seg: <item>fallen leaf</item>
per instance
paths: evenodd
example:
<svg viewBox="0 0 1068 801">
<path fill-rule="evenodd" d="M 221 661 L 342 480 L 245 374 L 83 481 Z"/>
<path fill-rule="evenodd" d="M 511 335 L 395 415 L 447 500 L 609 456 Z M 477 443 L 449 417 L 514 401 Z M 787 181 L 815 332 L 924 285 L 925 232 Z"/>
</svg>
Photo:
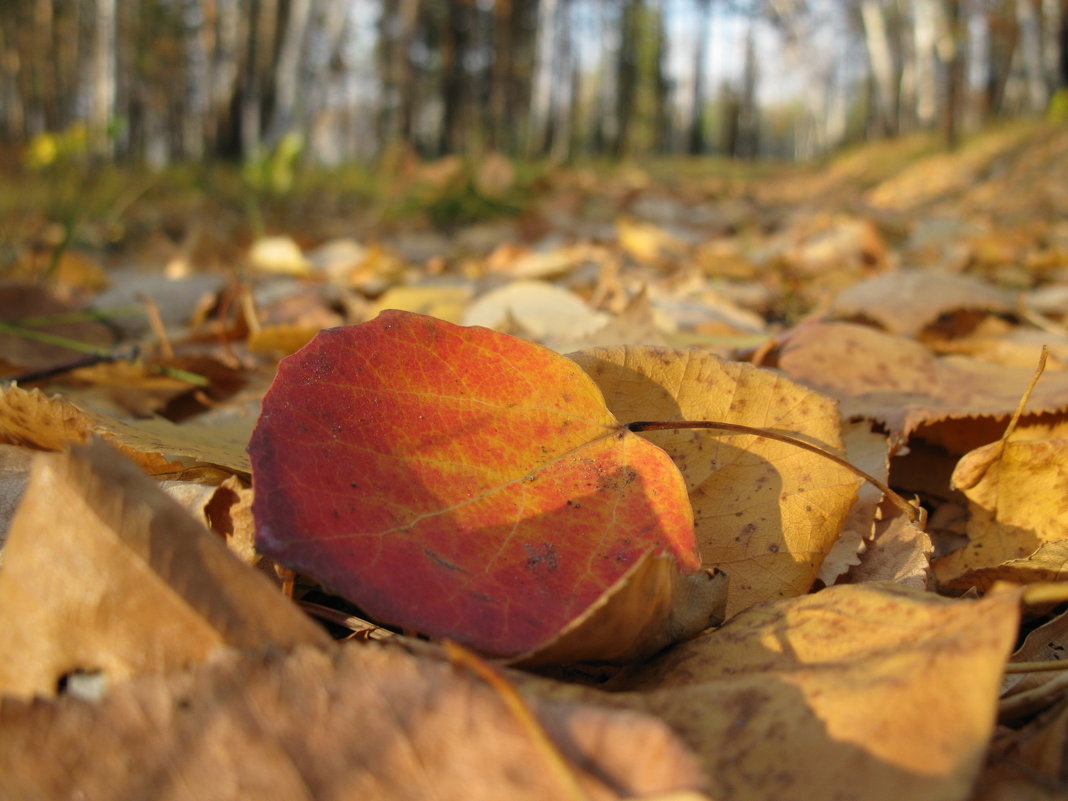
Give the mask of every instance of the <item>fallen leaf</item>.
<svg viewBox="0 0 1068 801">
<path fill-rule="evenodd" d="M 21 498 L 28 480 L 31 462 L 35 451 L 12 445 L 0 445 L 0 550 L 2 548 L 8 532 L 11 520 Z M 2 560 L 2 551 L 0 551 L 0 560 Z"/>
<path fill-rule="evenodd" d="M 250 444 L 258 548 L 280 563 L 309 574 L 359 605 L 371 618 L 459 641 L 492 655 L 518 657 L 545 649 L 617 590 L 651 594 L 643 604 L 620 603 L 636 615 L 622 627 L 632 637 L 590 650 L 594 640 L 578 641 L 570 659 L 631 659 L 709 624 L 710 610 L 695 616 L 674 603 L 691 595 L 680 588 L 696 584 L 703 599 L 712 580 L 702 572 L 693 537 L 692 518 L 681 476 L 664 452 L 623 428 L 607 410 L 595 384 L 571 362 L 542 347 L 482 328 L 465 328 L 407 312 L 387 311 L 369 323 L 322 332 L 309 346 L 281 363 Z M 633 577 L 655 566 L 650 584 L 634 584 Z"/>
<path fill-rule="evenodd" d="M 666 229 L 655 224 L 628 216 L 620 216 L 616 222 L 616 236 L 622 249 L 637 262 L 648 265 L 658 265 L 672 256 L 677 257 L 687 250 L 687 245 Z"/>
<path fill-rule="evenodd" d="M 0 389 L 0 442 L 47 450 L 60 450 L 70 443 L 82 443 L 94 435 L 104 438 L 151 474 L 175 473 L 184 466 L 174 458 L 186 457 L 248 474 L 250 467 L 244 450 L 253 422 L 234 416 L 226 425 L 204 426 L 193 424 L 177 425 L 163 418 L 133 421 L 117 420 L 80 407 L 60 397 L 48 397 L 36 389 L 27 391 L 15 386 Z"/>
<path fill-rule="evenodd" d="M 1020 729 L 1003 728 L 993 740 L 985 769 L 978 782 L 971 801 L 1059 801 L 1064 798 L 1064 777 L 1066 773 L 1065 755 L 1068 751 L 1068 707 L 1061 702 Z"/>
<path fill-rule="evenodd" d="M 399 648 L 355 644 L 323 651 L 303 646 L 293 653 L 233 654 L 185 673 L 142 677 L 114 687 L 96 704 L 65 696 L 53 702 L 0 701 L 0 794 L 7 798 L 81 798 L 87 801 L 164 796 L 173 801 L 205 801 L 240 798 L 287 799 L 355 799 L 389 801 L 448 799 L 531 801 L 576 799 L 576 791 L 592 801 L 667 797 L 676 792 L 697 799 L 704 780 L 694 758 L 663 723 L 642 714 L 528 698 L 537 725 L 562 756 L 562 766 L 549 758 L 534 732 L 522 725 L 500 695 L 467 670 L 409 655 Z M 578 783 L 569 785 L 561 767 Z"/>
<path fill-rule="evenodd" d="M 890 430 L 892 446 L 902 442 L 921 426 L 981 417 L 1003 417 L 1007 422 L 1034 373 L 1034 368 L 1014 368 L 985 363 L 966 357 L 937 357 L 917 341 L 849 323 L 815 323 L 794 328 L 782 346 L 778 366 L 794 380 L 813 387 L 840 400 L 843 417 L 862 417 L 883 423 Z M 1056 412 L 1068 409 L 1068 371 L 1046 373 L 1033 392 L 1028 407 L 1028 413 Z"/>
<path fill-rule="evenodd" d="M 299 246 L 292 238 L 285 236 L 273 236 L 258 239 L 252 244 L 248 256 L 249 265 L 255 270 L 268 273 L 304 276 L 310 274 L 310 264 L 303 254 Z"/>
<path fill-rule="evenodd" d="M 952 480 L 968 499 L 969 519 L 966 531 L 969 541 L 966 546 L 938 560 L 935 570 L 940 583 L 965 589 L 980 578 L 973 571 L 995 568 L 1008 562 L 1032 555 L 1043 545 L 1068 539 L 1068 512 L 1061 494 L 1053 489 L 1068 480 L 1068 439 L 1013 439 L 989 444 L 962 457 Z M 1009 569 L 1009 573 L 1021 577 L 1030 570 L 1049 573 L 1049 561 L 1028 559 L 1030 566 Z M 996 572 L 983 577 L 987 581 L 1001 574 Z"/>
<path fill-rule="evenodd" d="M 540 340 L 553 336 L 572 340 L 588 335 L 606 323 L 609 317 L 593 310 L 576 295 L 567 290 L 542 281 L 523 280 L 514 282 L 490 291 L 476 299 L 467 309 L 463 316 L 464 325 L 499 329 L 514 321 L 535 339 Z"/>
<path fill-rule="evenodd" d="M 977 601 L 952 600 L 894 585 L 833 586 L 813 595 L 762 604 L 745 611 L 720 628 L 680 644 L 646 665 L 636 666 L 607 685 L 609 692 L 570 688 L 560 694 L 654 714 L 667 722 L 704 762 L 711 797 L 745 801 L 793 801 L 861 797 L 868 801 L 963 801 L 969 797 L 994 728 L 1000 674 L 1015 638 L 1019 615 L 1018 591 L 1008 590 Z"/>
<path fill-rule="evenodd" d="M 875 526 L 877 509 L 883 498 L 882 490 L 869 482 L 863 482 L 858 489 L 856 498 L 842 526 L 841 534 L 821 566 L 818 578 L 826 586 L 832 585 L 852 567 L 859 565 Z M 854 421 L 843 426 L 842 436 L 848 462 L 885 483 L 888 481 L 889 461 L 889 446 L 887 436 L 874 430 L 868 421 Z"/>
<path fill-rule="evenodd" d="M 855 498 L 859 478 L 825 458 L 791 445 L 755 436 L 694 429 L 643 433 L 648 439 L 668 452 L 684 476 L 694 515 L 697 539 L 703 563 L 723 570 L 729 575 L 728 617 L 758 601 L 801 594 L 811 588 L 823 560 L 838 537 L 844 518 Z M 769 371 L 699 352 L 647 347 L 625 347 L 576 352 L 569 356 L 592 377 L 604 395 L 608 407 L 620 421 L 719 421 L 792 434 L 833 451 L 841 451 L 841 424 L 834 402 Z"/>
<path fill-rule="evenodd" d="M 400 286 L 388 289 L 372 306 L 368 315 L 372 317 L 387 309 L 395 309 L 433 316 L 451 322 L 460 323 L 474 294 L 474 286 L 470 284 L 445 284 L 437 283 Z"/>
<path fill-rule="evenodd" d="M 927 589 L 931 570 L 931 560 L 934 549 L 931 538 L 924 529 L 918 526 L 906 517 L 899 508 L 885 501 L 881 506 L 871 541 L 860 556 L 858 564 L 850 568 L 846 576 L 846 581 L 855 584 L 866 582 L 890 582 L 918 590 Z"/>
<path fill-rule="evenodd" d="M 38 454 L 30 480 L 11 525 L 0 576 L 0 627 L 6 647 L 0 652 L 0 693 L 21 696 L 54 694 L 64 678 L 75 672 L 100 672 L 112 680 L 146 672 L 161 672 L 204 660 L 224 647 L 260 648 L 273 644 L 285 647 L 300 643 L 325 644 L 329 639 L 263 577 L 239 562 L 218 538 L 194 520 L 133 464 L 103 443 L 95 441 L 59 454 Z"/>
<path fill-rule="evenodd" d="M 839 316 L 864 318 L 874 321 L 891 333 L 915 337 L 943 315 L 960 310 L 977 310 L 985 312 L 1006 313 L 1013 311 L 1013 303 L 1008 293 L 980 280 L 968 276 L 930 271 L 908 271 L 887 273 L 855 284 L 837 294 L 831 306 L 831 311 Z"/>
</svg>

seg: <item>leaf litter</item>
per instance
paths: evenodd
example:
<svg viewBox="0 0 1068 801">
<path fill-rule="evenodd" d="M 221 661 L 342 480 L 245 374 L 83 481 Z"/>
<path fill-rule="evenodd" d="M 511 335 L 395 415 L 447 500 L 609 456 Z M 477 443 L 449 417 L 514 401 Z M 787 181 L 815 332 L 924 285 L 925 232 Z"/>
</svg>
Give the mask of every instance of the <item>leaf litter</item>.
<svg viewBox="0 0 1068 801">
<path fill-rule="evenodd" d="M 567 798 L 1000 798 L 1063 795 L 1066 674 L 1052 671 L 1068 646 L 1061 464 L 1068 399 L 1062 293 L 1068 259 L 1063 192 L 1036 192 L 1068 147 L 1063 130 L 992 138 L 894 174 L 848 155 L 823 170 L 747 184 L 631 172 L 606 180 L 581 170 L 561 171 L 532 200 L 528 217 L 443 234 L 400 226 L 389 233 L 292 237 L 254 244 L 240 282 L 211 280 L 210 265 L 170 264 L 206 287 L 184 310 L 161 288 L 159 322 L 101 328 L 86 301 L 103 294 L 109 269 L 68 269 L 10 289 L 40 297 L 45 321 L 5 306 L 17 329 L 49 327 L 103 355 L 136 343 L 135 363 L 95 366 L 57 346 L 5 348 L 3 374 L 22 379 L 0 394 L 4 546 L 0 571 L 0 619 L 8 646 L 0 663 L 0 791 L 14 797 Z M 838 463 L 770 436 L 789 436 L 840 456 L 909 498 L 929 524 Z M 628 430 L 628 422 L 737 423 L 759 431 Z M 1016 426 L 1005 435 L 1044 344 L 1052 355 Z M 332 639 L 294 605 L 329 611 Z M 351 642 L 336 622 L 364 618 Z M 483 321 L 500 332 L 436 321 Z"/>
</svg>

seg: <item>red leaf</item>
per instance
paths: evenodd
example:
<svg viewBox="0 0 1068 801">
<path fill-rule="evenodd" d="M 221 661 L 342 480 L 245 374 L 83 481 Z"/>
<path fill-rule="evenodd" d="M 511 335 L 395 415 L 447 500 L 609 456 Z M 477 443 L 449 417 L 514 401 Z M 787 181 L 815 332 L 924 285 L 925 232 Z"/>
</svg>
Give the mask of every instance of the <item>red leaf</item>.
<svg viewBox="0 0 1068 801">
<path fill-rule="evenodd" d="M 305 348 L 282 362 L 251 440 L 258 547 L 282 563 L 313 576 L 378 619 L 434 636 L 448 637 L 495 655 L 514 656 L 545 646 L 617 584 L 647 554 L 668 554 L 687 575 L 701 567 L 693 536 L 692 515 L 681 476 L 665 452 L 622 427 L 607 410 L 598 388 L 574 363 L 542 347 L 483 328 L 465 328 L 420 315 L 389 310 L 366 324 L 323 331 Z"/>
</svg>

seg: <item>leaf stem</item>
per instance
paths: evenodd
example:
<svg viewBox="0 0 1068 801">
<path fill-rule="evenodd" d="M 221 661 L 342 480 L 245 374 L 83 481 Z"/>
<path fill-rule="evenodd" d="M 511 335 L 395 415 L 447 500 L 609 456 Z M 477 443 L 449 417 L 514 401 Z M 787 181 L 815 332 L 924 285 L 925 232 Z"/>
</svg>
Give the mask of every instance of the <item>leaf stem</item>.
<svg viewBox="0 0 1068 801">
<path fill-rule="evenodd" d="M 922 528 L 922 521 L 920 511 L 879 479 L 854 465 L 831 451 L 787 434 L 740 424 L 712 421 L 637 421 L 624 425 L 629 430 L 636 433 L 647 431 L 686 429 L 708 429 L 730 433 L 756 436 L 788 444 L 821 456 L 846 469 L 875 486 L 896 506 L 906 515 L 910 522 Z"/>
<path fill-rule="evenodd" d="M 472 651 L 450 640 L 445 640 L 443 644 L 446 655 L 450 662 L 459 667 L 464 667 L 472 671 L 498 695 L 527 734 L 566 787 L 567 795 L 573 801 L 591 801 L 589 797 L 573 772 L 566 758 L 544 729 L 532 710 L 516 689 L 496 670 Z"/>
<path fill-rule="evenodd" d="M 1047 661 L 1037 661 L 1029 662 L 1007 663 L 1004 670 L 1004 674 L 1015 674 L 1037 672 L 1062 671 L 1068 670 L 1068 661 L 1056 660 L 1051 660 Z"/>
</svg>

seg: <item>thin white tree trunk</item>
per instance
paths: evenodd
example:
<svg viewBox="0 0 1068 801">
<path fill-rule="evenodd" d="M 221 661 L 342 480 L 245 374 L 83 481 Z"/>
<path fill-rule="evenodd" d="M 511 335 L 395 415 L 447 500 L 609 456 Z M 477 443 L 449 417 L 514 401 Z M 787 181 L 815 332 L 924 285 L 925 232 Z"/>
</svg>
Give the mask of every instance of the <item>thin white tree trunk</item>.
<svg viewBox="0 0 1068 801">
<path fill-rule="evenodd" d="M 915 98 L 915 112 L 917 124 L 922 128 L 930 128 L 936 124 L 937 116 L 936 42 L 940 25 L 945 24 L 939 20 L 941 8 L 940 4 L 929 0 L 912 0 L 913 14 L 913 31 Z"/>
<path fill-rule="evenodd" d="M 536 31 L 536 44 L 534 74 L 532 81 L 528 154 L 539 155 L 544 151 L 551 117 L 551 110 L 553 81 L 556 70 L 555 60 L 556 54 L 556 25 L 558 0 L 541 0 L 538 7 Z"/>
<path fill-rule="evenodd" d="M 285 31 L 275 70 L 275 106 L 269 130 L 268 141 L 273 144 L 277 142 L 296 125 L 301 81 L 301 66 L 311 14 L 312 0 L 291 0 Z"/>
<path fill-rule="evenodd" d="M 861 4 L 861 15 L 873 78 L 876 90 L 879 118 L 885 133 L 893 131 L 896 126 L 896 86 L 893 53 L 883 6 L 879 0 L 864 0 Z"/>
<path fill-rule="evenodd" d="M 1023 62 L 1027 109 L 1033 112 L 1039 112 L 1044 109 L 1048 98 L 1048 93 L 1044 73 L 1042 53 L 1042 41 L 1039 17 L 1033 0 L 1016 0 L 1016 17 L 1019 30 L 1019 38 L 1017 44 L 1017 50 Z"/>
<path fill-rule="evenodd" d="M 111 156 L 109 128 L 115 114 L 116 88 L 116 0 L 97 0 L 92 63 L 89 122 L 93 152 L 102 156 Z"/>
<path fill-rule="evenodd" d="M 181 151 L 183 156 L 195 159 L 201 159 L 205 152 L 206 119 L 208 111 L 210 88 L 210 72 L 207 48 L 204 40 L 206 35 L 204 13 L 200 0 L 186 0 L 183 12 L 186 64 L 185 106 L 182 117 L 182 140 Z"/>
</svg>

